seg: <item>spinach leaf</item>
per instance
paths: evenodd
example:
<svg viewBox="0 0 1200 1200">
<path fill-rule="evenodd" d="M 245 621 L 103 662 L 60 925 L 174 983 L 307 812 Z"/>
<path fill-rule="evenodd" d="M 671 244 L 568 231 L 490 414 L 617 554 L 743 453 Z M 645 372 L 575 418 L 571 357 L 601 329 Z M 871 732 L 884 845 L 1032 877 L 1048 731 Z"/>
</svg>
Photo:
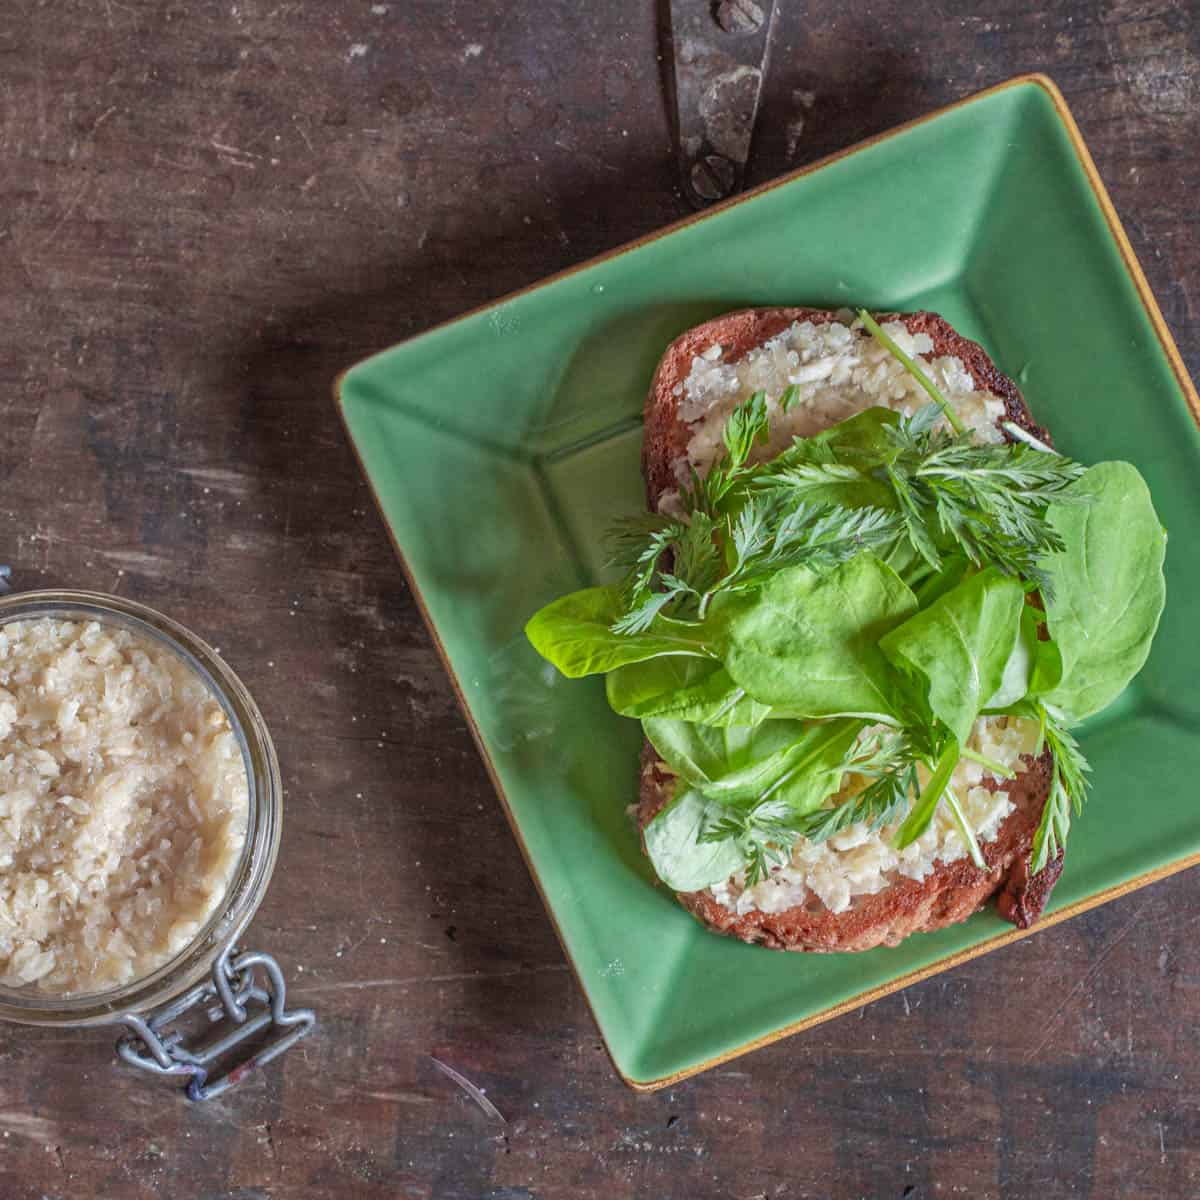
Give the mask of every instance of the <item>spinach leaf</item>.
<svg viewBox="0 0 1200 1200">
<path fill-rule="evenodd" d="M 717 660 L 671 655 L 619 667 L 608 673 L 606 681 L 608 702 L 615 712 L 632 718 L 669 717 L 711 725 L 756 725 L 768 717 L 772 709 L 750 698 L 733 680 Z"/>
<path fill-rule="evenodd" d="M 843 461 L 853 461 L 855 457 L 874 459 L 887 458 L 893 451 L 893 442 L 886 431 L 899 427 L 900 415 L 895 411 L 881 405 L 862 410 L 837 424 L 810 437 L 794 443 L 793 449 L 799 453 L 802 449 L 815 456 L 827 450 Z"/>
<path fill-rule="evenodd" d="M 732 678 L 757 700 L 806 717 L 858 716 L 897 721 L 903 702 L 898 679 L 877 644 L 881 636 L 917 611 L 914 595 L 889 567 L 870 554 L 861 554 L 820 577 L 802 566 L 785 570 L 767 580 L 758 592 L 729 598 L 713 607 L 712 622 L 720 654 Z"/>
<path fill-rule="evenodd" d="M 680 786 L 674 799 L 646 826 L 643 837 L 646 850 L 656 873 L 667 886 L 678 892 L 696 891 L 724 881 L 742 867 L 745 858 L 735 838 L 704 842 L 701 838 L 706 828 L 720 819 L 721 805 L 704 799 L 697 791 Z"/>
<path fill-rule="evenodd" d="M 841 787 L 847 759 L 864 725 L 862 720 L 850 718 L 826 722 L 809 723 L 805 737 L 785 757 L 785 769 L 766 792 L 765 801 L 776 813 L 787 813 L 787 820 L 792 821 L 819 808 L 822 802 Z M 793 842 L 798 834 L 793 830 Z"/>
<path fill-rule="evenodd" d="M 1055 687 L 1061 678 L 1062 670 L 1061 656 L 1054 641 L 1039 639 L 1039 625 L 1044 619 L 1044 613 L 1027 603 L 1022 607 L 1019 635 L 1005 668 L 999 687 L 983 704 L 984 711 L 1006 710 L 1027 696 L 1037 696 Z"/>
<path fill-rule="evenodd" d="M 878 555 L 902 580 L 918 597 L 918 603 L 920 606 L 919 590 L 931 573 L 927 563 L 922 559 L 906 536 L 898 539 L 884 554 Z"/>
<path fill-rule="evenodd" d="M 622 607 L 617 588 L 590 588 L 572 593 L 544 607 L 531 618 L 525 628 L 526 635 L 536 650 L 570 678 L 605 672 L 626 664 L 639 662 L 664 655 L 713 656 L 705 641 L 705 632 L 702 627 L 657 617 L 645 632 L 634 634 L 615 633 L 610 626 L 622 616 Z"/>
<path fill-rule="evenodd" d="M 1021 583 L 992 567 L 974 574 L 880 639 L 880 648 L 897 667 L 919 675 L 927 684 L 930 711 L 964 744 L 981 709 L 1001 687 L 1006 667 L 1018 638 L 1024 591 Z"/>
<path fill-rule="evenodd" d="M 1089 503 L 1051 504 L 1047 517 L 1065 544 L 1065 550 L 1046 557 L 1045 569 L 1053 588 L 1046 606 L 1047 626 L 1062 656 L 1062 678 L 1043 698 L 1074 723 L 1104 708 L 1116 698 L 1145 662 L 1166 599 L 1163 566 L 1166 540 L 1147 487 L 1136 468 L 1125 462 L 1106 462 L 1090 468 L 1068 489 L 1075 501 L 1084 496 Z"/>
<path fill-rule="evenodd" d="M 658 754 L 681 779 L 703 791 L 706 797 L 718 797 L 728 801 L 757 797 L 786 771 L 792 762 L 803 756 L 808 728 L 803 722 L 792 720 L 772 720 L 753 727 L 740 726 L 716 727 L 668 718 L 649 718 L 643 721 L 644 732 Z"/>
<path fill-rule="evenodd" d="M 781 756 L 773 756 L 779 775 L 751 804 L 737 803 L 724 786 L 733 776 L 726 776 L 719 784 L 688 788 L 686 781 L 680 782 L 677 800 L 646 827 L 645 836 L 647 851 L 661 879 L 676 890 L 691 891 L 720 882 L 744 867 L 749 885 L 766 875 L 769 861 L 786 862 L 805 816 L 840 786 L 844 763 L 862 727 L 862 721 L 844 720 L 809 725 L 801 738 Z"/>
<path fill-rule="evenodd" d="M 914 589 L 919 606 L 924 609 L 963 582 L 969 570 L 973 569 L 967 558 L 959 553 L 944 557 L 942 566 L 925 577 L 918 587 Z"/>
</svg>

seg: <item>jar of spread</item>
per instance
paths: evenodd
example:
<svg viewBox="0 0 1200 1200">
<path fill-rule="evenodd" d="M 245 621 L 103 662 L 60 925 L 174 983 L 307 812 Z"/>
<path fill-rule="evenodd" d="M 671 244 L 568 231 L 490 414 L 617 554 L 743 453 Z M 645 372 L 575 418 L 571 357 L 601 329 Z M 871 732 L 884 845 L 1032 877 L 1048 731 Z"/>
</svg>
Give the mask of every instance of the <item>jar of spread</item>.
<svg viewBox="0 0 1200 1200">
<path fill-rule="evenodd" d="M 241 952 L 236 945 L 267 891 L 281 833 L 282 789 L 276 753 L 264 721 L 249 692 L 216 651 L 178 623 L 142 605 L 116 597 L 80 591 L 39 591 L 0 597 L 0 1019 L 46 1026 L 125 1026 L 117 1051 L 124 1061 L 154 1073 L 186 1077 L 188 1095 L 197 1101 L 218 1094 L 310 1032 L 316 1021 L 311 1010 L 287 1011 L 284 975 L 269 954 Z M 196 1039 L 180 1026 L 200 1020 Z"/>
</svg>

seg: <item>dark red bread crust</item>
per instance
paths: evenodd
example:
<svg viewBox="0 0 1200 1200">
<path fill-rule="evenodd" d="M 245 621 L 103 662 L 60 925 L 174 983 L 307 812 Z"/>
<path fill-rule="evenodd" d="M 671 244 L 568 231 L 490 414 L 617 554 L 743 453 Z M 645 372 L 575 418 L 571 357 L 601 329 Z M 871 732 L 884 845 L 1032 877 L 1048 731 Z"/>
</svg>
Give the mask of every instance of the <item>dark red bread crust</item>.
<svg viewBox="0 0 1200 1200">
<path fill-rule="evenodd" d="M 835 915 L 813 896 L 805 904 L 777 913 L 751 912 L 740 916 L 726 909 L 707 891 L 677 894 L 681 904 L 712 930 L 771 948 L 820 952 L 864 950 L 881 945 L 894 946 L 914 932 L 934 930 L 966 919 L 997 893 L 1000 914 L 1023 929 L 1039 917 L 1062 868 L 1062 855 L 1031 879 L 1028 868 L 1030 849 L 1049 787 L 1052 759 L 1046 752 L 1011 782 L 988 781 L 989 788 L 1006 790 L 1016 806 L 993 839 L 982 848 L 988 870 L 977 869 L 968 859 L 938 866 L 921 882 L 902 877 L 880 894 L 858 897 L 847 911 Z M 684 333 L 667 349 L 657 369 L 647 398 L 642 463 L 650 507 L 655 507 L 662 493 L 677 486 L 674 463 L 685 456 L 692 429 L 679 420 L 675 388 L 687 378 L 693 358 L 714 344 L 721 344 L 723 362 L 735 361 L 797 320 L 823 324 L 840 318 L 836 312 L 802 308 L 748 309 L 711 320 Z M 901 320 L 912 334 L 927 333 L 933 341 L 933 356 L 958 356 L 979 389 L 986 389 L 1005 401 L 1005 417 L 1049 445 L 1049 433 L 1035 423 L 1017 386 L 1001 373 L 978 344 L 961 336 L 936 313 L 918 312 L 909 314 L 880 314 L 879 320 Z M 638 818 L 642 830 L 671 797 L 674 783 L 647 743 L 643 751 Z"/>
</svg>

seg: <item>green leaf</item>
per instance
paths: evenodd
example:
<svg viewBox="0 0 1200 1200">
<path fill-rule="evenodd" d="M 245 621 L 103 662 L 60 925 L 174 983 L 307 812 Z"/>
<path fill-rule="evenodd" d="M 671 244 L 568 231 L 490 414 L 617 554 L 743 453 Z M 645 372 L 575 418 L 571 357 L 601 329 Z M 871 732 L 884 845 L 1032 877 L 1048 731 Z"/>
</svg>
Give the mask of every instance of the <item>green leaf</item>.
<svg viewBox="0 0 1200 1200">
<path fill-rule="evenodd" d="M 964 555 L 954 554 L 945 558 L 941 567 L 925 578 L 918 587 L 914 589 L 919 606 L 923 609 L 927 608 L 942 596 L 959 586 L 964 580 L 969 570 L 974 570 Z"/>
<path fill-rule="evenodd" d="M 877 645 L 881 636 L 916 612 L 915 597 L 890 568 L 870 554 L 861 554 L 820 577 L 802 566 L 779 572 L 753 594 L 725 599 L 713 608 L 712 623 L 719 642 L 720 655 L 734 681 L 760 702 L 777 706 L 794 715 L 811 717 L 858 716 L 895 721 L 901 708 L 898 679 Z"/>
<path fill-rule="evenodd" d="M 859 458 L 879 459 L 888 457 L 892 452 L 892 442 L 887 432 L 900 424 L 900 415 L 891 409 L 877 405 L 863 410 L 796 445 L 808 447 L 810 453 L 818 453 L 823 449 L 831 451 L 841 460 L 852 462 Z"/>
<path fill-rule="evenodd" d="M 660 716 L 712 725 L 756 725 L 771 715 L 770 707 L 753 700 L 736 684 L 717 660 L 672 655 L 618 667 L 606 676 L 608 703 L 618 714 L 639 719 Z"/>
<path fill-rule="evenodd" d="M 605 672 L 620 666 L 666 655 L 713 656 L 705 640 L 705 628 L 658 617 L 645 632 L 636 634 L 615 633 L 610 626 L 622 616 L 619 594 L 615 588 L 592 588 L 570 594 L 546 606 L 532 617 L 525 628 L 526 635 L 539 653 L 570 678 Z"/>
<path fill-rule="evenodd" d="M 741 511 L 732 529 L 734 563 L 716 590 L 743 590 L 760 586 L 764 579 L 788 567 L 805 566 L 815 571 L 827 570 L 865 551 L 883 550 L 895 544 L 901 528 L 894 514 L 882 509 L 814 505 L 772 492 L 767 499 L 754 496 Z"/>
<path fill-rule="evenodd" d="M 1071 733 L 1041 705 L 1041 714 L 1046 742 L 1053 756 L 1053 773 L 1049 791 L 1031 849 L 1031 869 L 1034 874 L 1042 869 L 1063 850 L 1070 830 L 1072 809 L 1077 816 L 1081 813 L 1087 790 L 1086 776 L 1091 768 Z"/>
<path fill-rule="evenodd" d="M 701 841 L 704 830 L 720 818 L 721 806 L 702 797 L 697 791 L 681 787 L 676 796 L 646 827 L 643 837 L 647 853 L 658 876 L 668 887 L 680 892 L 696 891 L 724 881 L 742 867 L 745 857 L 736 840 Z"/>
<path fill-rule="evenodd" d="M 796 762 L 804 757 L 811 741 L 807 724 L 794 720 L 772 720 L 753 727 L 739 726 L 717 727 L 668 718 L 649 718 L 643 721 L 644 732 L 658 754 L 681 779 L 703 791 L 706 797 L 719 797 L 727 801 L 756 798 Z"/>
<path fill-rule="evenodd" d="M 786 489 L 811 504 L 836 504 L 851 508 L 878 507 L 894 509 L 897 504 L 890 488 L 869 473 L 871 465 L 895 454 L 886 431 L 897 426 L 899 414 L 884 408 L 870 408 L 862 411 L 842 422 L 809 438 L 800 439 L 770 462 L 754 468 L 752 478 L 747 485 L 756 489 Z"/>
<path fill-rule="evenodd" d="M 793 824 L 793 842 L 798 834 L 796 819 L 820 807 L 824 800 L 839 789 L 842 782 L 846 760 L 863 727 L 863 721 L 856 719 L 841 719 L 836 721 L 809 723 L 804 739 L 785 756 L 785 769 L 766 791 L 765 800 L 775 811 L 786 814 L 786 819 Z"/>
<path fill-rule="evenodd" d="M 907 812 L 910 798 L 918 792 L 917 767 L 906 733 L 896 731 L 863 733 L 852 747 L 844 765 L 847 771 L 866 776 L 871 782 L 860 791 L 829 808 L 815 807 L 798 826 L 801 835 L 813 841 L 824 841 L 858 823 L 864 823 L 873 832 L 897 821 Z"/>
<path fill-rule="evenodd" d="M 951 737 L 947 742 L 921 795 L 913 805 L 906 819 L 897 831 L 893 844 L 899 850 L 911 844 L 925 832 L 933 818 L 940 800 L 957 765 L 960 755 L 959 743 Z"/>
<path fill-rule="evenodd" d="M 728 465 L 735 468 L 740 467 L 747 461 L 755 443 L 766 443 L 770 431 L 765 392 L 756 391 L 744 402 L 735 408 L 727 420 L 723 430 L 723 437 L 728 453 Z"/>
<path fill-rule="evenodd" d="M 735 774 L 726 774 L 718 782 L 691 788 L 682 780 L 678 811 L 658 825 L 659 817 L 646 830 L 646 847 L 661 878 L 677 890 L 694 890 L 722 881 L 744 867 L 748 887 L 766 874 L 769 862 L 785 862 L 808 814 L 841 785 L 842 767 L 862 728 L 862 721 L 845 720 L 808 725 L 800 738 L 782 754 L 772 752 L 769 744 L 764 748 L 776 778 L 754 796 L 753 803 L 745 804 L 744 788 L 734 788 Z M 737 776 L 743 784 L 759 766 L 753 762 Z M 695 758 L 703 757 L 704 747 L 691 747 Z M 747 748 L 740 743 L 732 758 L 737 758 Z M 707 762 L 708 770 L 716 772 L 721 764 Z M 651 846 L 651 829 L 656 843 Z"/>
<path fill-rule="evenodd" d="M 1046 606 L 1047 625 L 1062 657 L 1062 680 L 1045 694 L 1045 701 L 1062 711 L 1072 724 L 1111 704 L 1144 664 L 1165 602 L 1163 567 L 1166 539 L 1145 482 L 1132 464 L 1110 461 L 1091 468 L 1068 489 L 1072 499 L 1087 498 L 1088 503 L 1051 504 L 1047 516 L 1066 547 L 1045 560 L 1045 570 L 1053 587 Z"/>
<path fill-rule="evenodd" d="M 929 708 L 961 744 L 965 742 L 982 707 L 1000 689 L 1007 664 L 1017 642 L 1024 594 L 1021 584 L 992 567 L 971 576 L 881 639 L 880 648 L 897 667 L 915 673 L 927 682 Z"/>
<path fill-rule="evenodd" d="M 1038 630 L 1045 614 L 1026 603 L 1021 612 L 1019 636 L 1007 663 L 999 687 L 983 704 L 984 711 L 1006 710 L 1027 696 L 1038 696 L 1055 687 L 1061 678 L 1062 669 L 1061 656 L 1053 640 L 1040 640 Z"/>
</svg>

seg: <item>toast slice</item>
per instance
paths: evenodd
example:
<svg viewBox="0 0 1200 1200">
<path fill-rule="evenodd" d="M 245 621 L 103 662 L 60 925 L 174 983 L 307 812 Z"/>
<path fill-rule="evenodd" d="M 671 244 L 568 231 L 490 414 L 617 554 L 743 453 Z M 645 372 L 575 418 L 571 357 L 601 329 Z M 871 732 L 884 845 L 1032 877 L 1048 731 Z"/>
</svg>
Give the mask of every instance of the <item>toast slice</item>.
<svg viewBox="0 0 1200 1200">
<path fill-rule="evenodd" d="M 938 863 L 920 880 L 899 876 L 881 891 L 856 897 L 845 911 L 833 912 L 811 891 L 800 905 L 773 912 L 754 909 L 741 913 L 724 905 L 710 890 L 677 895 L 680 902 L 710 929 L 767 947 L 803 951 L 854 951 L 898 943 L 914 932 L 929 931 L 965 920 L 995 895 L 1001 915 L 1023 929 L 1038 918 L 1062 869 L 1062 854 L 1031 878 L 1028 867 L 1031 847 L 1049 788 L 1052 762 L 1048 752 L 1037 759 L 1022 758 L 1023 769 L 1012 781 L 985 780 L 989 791 L 1005 791 L 1014 806 L 993 837 L 981 846 L 988 869 L 976 868 L 968 858 Z M 684 333 L 668 347 L 654 376 L 646 404 L 642 465 L 650 508 L 656 508 L 664 493 L 677 487 L 693 430 L 680 416 L 680 399 L 695 358 L 719 345 L 721 363 L 736 362 L 798 321 L 821 325 L 846 320 L 845 314 L 804 308 L 747 309 L 711 320 Z M 926 334 L 934 344 L 928 358 L 957 357 L 977 388 L 1003 400 L 1004 411 L 997 423 L 1012 422 L 1049 445 L 1049 434 L 1035 423 L 1016 385 L 999 371 L 979 345 L 959 335 L 940 316 L 929 312 L 880 315 L 879 321 L 901 321 L 911 334 Z M 643 750 L 637 818 L 641 831 L 673 796 L 675 781 L 648 743 Z"/>
</svg>

